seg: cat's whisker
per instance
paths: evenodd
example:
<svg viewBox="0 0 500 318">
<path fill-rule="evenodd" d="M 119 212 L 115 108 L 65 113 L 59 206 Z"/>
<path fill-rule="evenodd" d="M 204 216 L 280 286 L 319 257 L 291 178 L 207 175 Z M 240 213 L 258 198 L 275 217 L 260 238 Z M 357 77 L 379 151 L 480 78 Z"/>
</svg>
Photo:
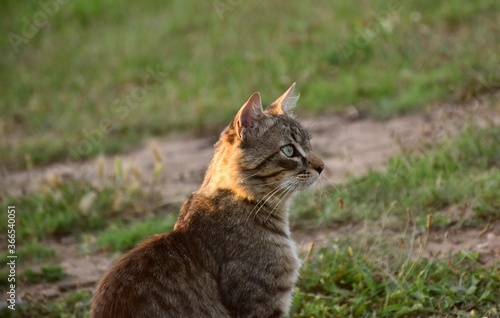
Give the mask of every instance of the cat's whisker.
<svg viewBox="0 0 500 318">
<path fill-rule="evenodd" d="M 322 201 L 324 200 L 327 202 L 333 202 L 333 198 L 334 196 L 332 192 L 333 192 L 329 187 L 330 183 L 325 180 L 326 179 L 320 178 L 319 182 L 323 183 L 317 188 L 319 189 L 318 194 L 318 200 Z M 334 186 L 334 190 L 336 190 L 342 197 L 342 195 L 339 190 L 335 187 Z"/>
<path fill-rule="evenodd" d="M 325 187 L 320 190 L 319 195 L 317 198 L 318 201 L 317 201 L 320 206 L 324 206 L 323 202 L 324 203 L 334 204 L 334 197 L 332 191 Z"/>
<path fill-rule="evenodd" d="M 241 183 L 246 180 L 255 176 L 256 176 L 262 172 L 260 171 L 257 172 L 249 176 L 247 176 L 243 178 L 239 179 L 240 184 Z"/>
<path fill-rule="evenodd" d="M 272 204 L 273 203 L 279 200 L 280 201 L 287 192 L 293 185 L 293 183 L 288 183 L 288 186 L 285 188 L 281 190 L 283 190 L 279 197 L 274 196 L 272 199 L 273 200 Z"/>
<path fill-rule="evenodd" d="M 282 188 L 277 191 L 276 191 L 271 195 L 259 206 L 257 205 L 254 209 L 258 207 L 258 209 L 254 212 L 250 213 L 248 218 L 247 221 L 251 218 L 253 219 L 259 215 L 260 210 L 262 210 L 269 200 L 273 200 L 273 203 L 276 199 L 273 195 L 280 191 L 284 189 Z"/>
<path fill-rule="evenodd" d="M 261 188 L 268 187 L 275 184 L 282 183 L 284 182 L 282 180 L 278 180 L 278 181 L 266 183 L 260 184 L 245 184 L 245 187 L 248 188 Z"/>
<path fill-rule="evenodd" d="M 293 186 L 293 182 L 292 184 L 288 183 L 284 183 L 285 186 L 279 189 L 279 191 L 275 191 L 259 208 L 253 215 L 253 217 L 256 217 L 261 209 L 265 206 L 268 201 L 272 199 L 273 201 L 272 203 L 279 199 L 278 204 L 275 206 L 278 206 L 285 196 L 285 195 L 289 189 Z M 275 198 L 274 195 L 282 191 L 279 198 Z M 266 220 L 267 222 L 267 217 Z"/>
<path fill-rule="evenodd" d="M 329 182 L 320 176 L 319 181 L 318 179 L 318 184 L 317 188 L 319 193 L 320 193 L 320 196 L 326 195 L 326 193 L 330 191 L 328 191 Z"/>
<path fill-rule="evenodd" d="M 320 121 L 317 119 L 315 119 L 311 121 L 306 127 L 307 130 L 310 130 L 311 128 L 315 128 L 313 127 Z"/>
<path fill-rule="evenodd" d="M 343 194 L 333 181 L 329 178 L 322 174 L 321 176 L 320 174 L 320 180 L 322 179 L 326 179 L 328 184 L 332 186 L 338 193 L 339 195 L 343 197 L 344 196 Z"/>
<path fill-rule="evenodd" d="M 248 221 L 254 214 L 257 215 L 259 211 L 267 202 L 273 195 L 283 188 L 285 188 L 287 184 L 288 183 L 282 183 L 273 190 L 267 194 L 260 200 L 259 200 L 255 206 L 251 211 L 249 214 L 245 223 L 245 225 Z M 254 212 L 255 210 L 255 214 Z"/>
<path fill-rule="evenodd" d="M 287 198 L 288 199 L 293 193 L 296 189 L 298 187 L 299 183 L 300 182 L 296 181 L 295 182 L 290 184 L 289 187 L 287 187 L 282 197 L 270 212 L 267 217 L 266 216 L 265 222 L 267 222 L 269 218 L 276 209 L 285 198 Z"/>
</svg>

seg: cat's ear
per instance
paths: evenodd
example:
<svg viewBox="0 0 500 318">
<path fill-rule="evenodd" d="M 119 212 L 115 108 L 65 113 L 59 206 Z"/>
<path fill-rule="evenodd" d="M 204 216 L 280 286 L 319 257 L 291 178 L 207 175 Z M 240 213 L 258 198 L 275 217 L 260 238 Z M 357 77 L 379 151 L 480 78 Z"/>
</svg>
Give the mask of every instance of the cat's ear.
<svg viewBox="0 0 500 318">
<path fill-rule="evenodd" d="M 236 132 L 240 139 L 243 139 L 243 135 L 245 131 L 254 126 L 255 123 L 263 114 L 262 104 L 260 94 L 255 91 L 247 101 L 240 109 L 237 114 L 235 120 L 235 128 Z"/>
<path fill-rule="evenodd" d="M 295 92 L 295 83 L 293 83 L 289 89 L 275 101 L 266 109 L 266 112 L 270 114 L 280 114 L 291 115 L 292 111 L 296 104 L 299 98 L 299 94 Z"/>
</svg>

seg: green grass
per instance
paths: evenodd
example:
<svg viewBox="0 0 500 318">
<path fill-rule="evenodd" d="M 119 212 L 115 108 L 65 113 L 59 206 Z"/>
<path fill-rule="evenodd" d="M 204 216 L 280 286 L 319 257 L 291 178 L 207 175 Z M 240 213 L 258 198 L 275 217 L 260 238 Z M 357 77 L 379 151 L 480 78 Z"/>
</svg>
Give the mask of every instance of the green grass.
<svg viewBox="0 0 500 318">
<path fill-rule="evenodd" d="M 499 155 L 500 127 L 490 126 L 479 129 L 470 127 L 457 136 L 437 143 L 423 144 L 420 151 L 411 151 L 391 159 L 386 171 L 370 173 L 363 177 L 353 178 L 337 190 L 329 189 L 299 196 L 292 209 L 292 222 L 298 228 L 326 228 L 339 224 L 364 222 L 377 229 L 341 237 L 320 248 L 313 248 L 308 255 L 302 255 L 304 264 L 294 298 L 291 317 L 500 317 L 498 302 L 500 295 L 500 262 L 484 266 L 479 261 L 479 254 L 462 252 L 452 255 L 425 257 L 422 251 L 426 243 L 426 233 L 439 229 L 460 231 L 470 227 L 496 223 L 500 219 L 498 194 L 500 159 Z M 115 215 L 101 215 L 108 225 L 99 228 L 83 227 L 72 235 L 87 233 L 96 238 L 92 241 L 96 248 L 117 252 L 126 251 L 149 236 L 171 230 L 175 221 L 175 213 L 160 215 L 149 212 L 122 221 L 114 221 Z M 45 313 L 49 316 L 79 315 L 87 310 L 91 294 L 82 292 L 66 298 L 42 301 L 26 306 L 21 312 L 27 316 Z M 63 278 L 55 265 L 51 275 L 41 271 L 22 273 L 21 278 L 33 283 L 42 280 Z M 84 189 L 75 196 L 80 199 L 92 188 L 84 184 L 79 186 L 60 184 L 59 188 Z M 39 197 L 38 203 L 47 208 L 52 208 L 53 195 Z M 460 209 L 466 206 L 467 214 L 450 214 L 448 210 Z M 43 239 L 52 238 L 52 232 L 46 230 L 43 235 L 33 236 Z M 142 202 L 141 196 L 132 196 L 130 204 Z M 339 192 L 344 200 L 344 209 L 338 206 Z M 63 195 L 67 202 L 78 202 L 71 196 Z M 427 215 L 433 216 L 433 221 L 427 225 Z M 34 245 L 25 247 L 26 251 L 36 249 Z M 20 226 L 37 226 L 28 222 Z M 119 184 L 114 191 L 119 192 L 122 188 Z M 50 214 L 49 218 L 56 218 L 57 214 Z M 125 209 L 120 215 L 128 215 Z M 41 253 L 51 255 L 49 251 Z"/>
<path fill-rule="evenodd" d="M 412 151 L 390 159 L 387 170 L 380 172 L 370 172 L 365 177 L 354 178 L 337 189 L 329 189 L 304 195 L 296 200 L 296 208 L 292 214 L 292 223 L 298 228 L 319 228 L 342 224 L 365 223 L 379 230 L 370 230 L 365 234 L 359 232 L 356 237 L 347 234 L 323 249 L 314 251 L 307 258 L 294 299 L 293 317 L 500 317 L 500 262 L 485 267 L 478 262 L 478 254 L 459 253 L 446 259 L 420 258 L 418 251 L 425 246 L 425 241 L 418 243 L 423 231 L 454 228 L 459 231 L 468 227 L 495 224 L 500 220 L 500 202 L 499 198 L 500 180 L 500 126 L 491 126 L 483 129 L 468 128 L 456 138 L 428 146 L 426 152 Z M 343 208 L 336 202 L 340 198 L 344 199 Z M 429 215 L 433 221 L 427 224 Z"/>
<path fill-rule="evenodd" d="M 18 246 L 16 250 L 17 261 L 21 263 L 28 262 L 38 262 L 53 259 L 56 257 L 56 252 L 53 248 L 45 246 L 39 242 L 35 241 L 23 242 L 21 240 L 21 245 Z M 7 259 L 8 252 L 6 251 L 1 253 L 0 259 Z"/>
<path fill-rule="evenodd" d="M 315 250 L 311 253 L 302 268 L 301 275 L 294 297 L 291 317 L 463 317 L 499 317 L 500 309 L 497 301 L 500 296 L 499 266 L 483 267 L 478 264 L 474 255 L 459 253 L 448 261 L 431 260 L 425 259 L 414 261 L 409 260 L 405 251 L 391 249 L 377 255 L 351 241 L 339 241 L 334 248 Z M 21 308 L 22 317 L 32 317 L 42 313 L 44 317 L 66 317 L 70 314 L 80 318 L 83 313 L 88 314 L 91 292 L 81 291 L 56 301 L 44 300 Z"/>
<path fill-rule="evenodd" d="M 212 1 L 200 2 L 179 0 L 142 3 L 131 1 L 74 0 L 61 6 L 34 35 L 14 48 L 9 39 L 14 34 L 22 36 L 26 26 L 41 9 L 40 3 L 7 1 L 0 3 L 0 26 L 6 36 L 0 38 L 2 57 L 0 64 L 0 164 L 8 169 L 61 161 L 73 161 L 93 156 L 101 152 L 114 153 L 133 146 L 145 138 L 186 131 L 210 131 L 226 125 L 237 109 L 254 90 L 261 91 L 266 102 L 270 102 L 296 80 L 302 93 L 301 114 L 339 111 L 353 104 L 364 113 L 375 116 L 388 116 L 421 109 L 429 102 L 463 99 L 498 87 L 500 82 L 500 57 L 499 2 L 494 0 L 464 3 L 460 0 L 441 2 L 429 1 L 393 2 L 357 0 L 349 3 L 322 0 L 318 2 L 259 1 L 226 6 L 221 18 Z M 148 72 L 157 73 L 143 81 Z"/>
<path fill-rule="evenodd" d="M 483 129 L 468 128 L 457 138 L 445 141 L 423 153 L 416 151 L 394 157 L 389 160 L 387 170 L 382 172 L 371 172 L 360 178 L 352 178 L 350 182 L 335 189 L 328 188 L 318 192 L 312 192 L 297 201 L 298 207 L 292 217 L 297 227 L 313 227 L 354 222 L 379 220 L 388 217 L 395 218 L 402 223 L 408 222 L 409 218 L 416 218 L 417 226 L 425 225 L 427 215 L 434 215 L 433 225 L 446 228 L 451 225 L 474 226 L 497 222 L 500 218 L 500 202 L 499 198 L 500 180 L 500 126 L 491 126 Z M 337 203 L 337 198 L 343 198 L 344 208 L 340 209 Z M 447 208 L 464 213 L 447 214 Z"/>
<path fill-rule="evenodd" d="M 17 218 L 22 221 L 17 227 L 17 240 L 22 243 L 33 239 L 54 238 L 72 235 L 77 236 L 82 233 L 105 229 L 109 222 L 115 218 L 121 219 L 142 214 L 154 207 L 158 200 L 155 192 L 146 192 L 136 188 L 130 183 L 98 187 L 85 182 L 71 181 L 53 185 L 48 185 L 39 192 L 31 192 L 20 198 L 8 198 L 5 205 L 15 205 L 17 209 Z M 3 221 L 0 226 L 0 230 L 6 234 L 7 221 Z M 7 217 L 2 216 L 2 221 Z"/>
<path fill-rule="evenodd" d="M 123 224 L 127 219 L 129 223 L 138 218 L 151 216 L 155 205 L 159 203 L 157 193 L 148 187 L 139 188 L 130 180 L 121 179 L 116 175 L 116 181 L 102 186 L 96 186 L 86 182 L 73 180 L 60 183 L 45 184 L 38 192 L 29 192 L 19 198 L 11 197 L 2 202 L 3 206 L 16 205 L 16 253 L 18 265 L 18 278 L 24 284 L 35 284 L 55 281 L 66 277 L 62 268 L 57 264 L 61 257 L 65 257 L 52 248 L 44 246 L 42 242 L 71 236 L 79 243 L 82 235 L 95 235 L 97 231 L 106 229 L 115 222 Z M 8 284 L 9 270 L 3 267 L 0 271 L 0 287 L 5 288 Z M 135 231 L 122 235 L 136 242 L 146 237 Z M 2 215 L 1 219 L 0 232 L 7 233 L 6 215 Z M 8 251 L 5 243 L 0 243 L 1 252 L 1 259 L 7 259 Z M 158 226 L 165 225 L 168 231 L 170 223 L 160 222 L 151 227 L 160 232 Z M 43 264 L 39 270 L 33 270 L 30 266 L 39 266 Z M 135 224 L 132 229 L 139 228 Z M 146 231 L 151 228 L 142 228 Z M 135 237 L 130 236 L 135 233 Z M 121 244 L 126 244 L 124 240 Z"/>
<path fill-rule="evenodd" d="M 48 283 L 58 281 L 68 277 L 68 275 L 61 266 L 57 265 L 44 265 L 39 270 L 31 269 L 33 268 L 28 268 L 24 270 L 21 276 L 21 281 L 26 285 L 33 285 L 43 283 Z"/>
<path fill-rule="evenodd" d="M 294 297 L 291 317 L 453 317 L 500 317 L 500 309 L 497 304 L 500 294 L 499 266 L 485 267 L 478 265 L 474 255 L 459 253 L 448 261 L 428 260 L 409 261 L 405 251 L 399 255 L 397 249 L 388 250 L 383 253 L 375 254 L 351 241 L 339 241 L 334 248 L 315 250 L 311 253 L 302 268 L 301 275 Z M 43 315 L 45 317 L 81 317 L 88 312 L 91 293 L 86 291 L 80 291 L 56 301 L 45 300 L 20 307 L 21 317 L 31 317 Z"/>
<path fill-rule="evenodd" d="M 45 263 L 40 266 L 39 263 L 30 262 L 35 266 L 40 267 L 39 269 L 35 269 L 25 265 L 29 263 L 16 262 L 16 264 L 20 264 L 23 265 L 24 269 L 17 267 L 16 270 L 16 281 L 18 285 L 25 286 L 34 285 L 42 283 L 48 283 L 58 281 L 68 277 L 68 275 L 60 265 L 49 263 Z M 2 268 L 0 271 L 0 288 L 5 289 L 9 287 L 11 282 L 8 281 L 9 275 L 9 270 L 6 268 Z"/>
<path fill-rule="evenodd" d="M 141 2 L 108 0 L 74 0 L 63 5 L 25 42 L 14 48 L 10 42 L 13 33 L 22 36 L 27 24 L 41 9 L 41 2 L 19 2 L 8 0 L 0 2 L 0 26 L 5 36 L 0 37 L 0 172 L 56 162 L 76 161 L 103 153 L 115 153 L 135 146 L 146 138 L 186 132 L 215 132 L 228 123 L 238 108 L 254 90 L 259 90 L 268 104 L 296 80 L 301 93 L 300 116 L 339 112 L 354 104 L 364 115 L 381 118 L 420 111 L 434 102 L 461 101 L 500 88 L 500 2 L 493 0 L 463 2 L 459 0 L 397 2 L 357 0 L 350 2 L 320 0 L 314 3 L 283 1 L 228 2 L 160 1 Z M 296 229 L 313 229 L 360 222 L 389 231 L 339 239 L 307 256 L 294 299 L 292 317 L 499 317 L 499 263 L 481 267 L 475 254 L 461 253 L 442 259 L 416 257 L 412 251 L 421 247 L 406 244 L 425 230 L 428 214 L 434 218 L 430 229 L 457 230 L 497 223 L 500 219 L 498 193 L 500 186 L 500 128 L 468 129 L 457 137 L 391 158 L 385 172 L 370 172 L 365 177 L 353 178 L 336 189 L 329 188 L 298 196 L 291 217 Z M 27 285 L 65 278 L 56 250 L 44 247 L 44 242 L 67 236 L 75 238 L 92 237 L 93 248 L 122 253 L 149 236 L 172 229 L 176 215 L 156 213 L 158 198 L 153 188 L 139 188 L 116 173 L 116 183 L 96 187 L 80 180 L 50 184 L 39 190 L 2 201 L 2 206 L 17 205 L 17 255 L 24 268 L 19 268 L 19 281 Z M 27 300 L 18 306 L 15 317 L 87 317 L 91 292 L 78 291 L 58 299 Z M 6 233 L 5 214 L 1 214 L 0 233 Z M 0 270 L 1 283 L 7 282 L 8 271 Z M 217 3 L 227 4 L 223 13 L 213 6 Z M 9 311 L 0 311 L 0 316 L 15 316 Z M 341 209 L 337 201 L 342 198 L 344 203 Z M 404 237 L 405 247 L 398 241 Z"/>
<path fill-rule="evenodd" d="M 112 224 L 112 225 L 97 236 L 97 244 L 99 247 L 107 250 L 123 252 L 130 249 L 150 236 L 158 234 L 172 231 L 177 218 L 177 213 L 169 213 L 169 214 L 154 218 L 135 222 L 126 226 L 120 222 Z"/>
<path fill-rule="evenodd" d="M 450 260 L 434 260 L 422 259 L 415 261 L 410 260 L 407 250 L 395 248 L 379 251 L 375 254 L 366 247 L 351 241 L 340 241 L 332 248 L 315 251 L 309 256 L 311 260 L 306 262 L 302 269 L 301 277 L 294 298 L 292 317 L 464 317 L 481 317 L 500 317 L 500 308 L 498 302 L 500 298 L 500 270 L 498 266 L 486 268 L 478 264 L 474 256 L 463 253 L 458 254 Z"/>
<path fill-rule="evenodd" d="M 0 311 L 0 316 L 8 318 L 13 317 L 20 318 L 45 317 L 46 318 L 83 318 L 89 316 L 89 304 L 92 292 L 83 290 L 72 292 L 72 293 L 55 302 L 47 299 L 42 301 L 29 301 L 27 300 L 23 303 L 16 306 L 16 312 L 6 309 Z"/>
<path fill-rule="evenodd" d="M 308 194 L 296 200 L 297 208 L 292 215 L 293 222 L 297 228 L 314 228 L 349 223 L 365 222 L 380 229 L 380 233 L 369 231 L 364 235 L 360 232 L 357 237 L 340 238 L 330 248 L 312 252 L 302 270 L 300 281 L 295 295 L 293 317 L 500 317 L 500 265 L 498 261 L 489 267 L 485 267 L 478 262 L 478 254 L 459 253 L 447 259 L 419 258 L 417 252 L 426 243 L 417 243 L 423 229 L 454 228 L 459 231 L 467 227 L 498 223 L 500 219 L 500 202 L 499 198 L 500 180 L 500 126 L 491 126 L 483 129 L 468 128 L 457 137 L 431 146 L 424 152 L 412 151 L 390 159 L 387 170 L 380 172 L 371 172 L 361 178 L 353 178 L 347 183 L 338 187 Z M 336 201 L 340 198 L 344 200 L 342 209 Z M 434 220 L 427 226 L 429 214 Z M 414 242 L 412 247 L 407 242 Z"/>
<path fill-rule="evenodd" d="M 47 247 L 38 242 L 34 241 L 28 243 L 20 241 L 21 243 L 16 250 L 16 263 L 24 265 L 29 264 L 36 264 L 54 262 L 58 262 L 58 256 L 56 255 L 56 251 L 52 248 Z M 8 282 L 9 272 L 9 268 L 5 267 L 0 270 L 0 287 L 5 288 L 9 286 L 9 280 Z M 1 254 L 0 259 L 7 260 L 8 253 L 7 249 L 2 247 L 3 252 Z M 26 276 L 22 274 L 24 280 L 26 281 Z"/>
</svg>

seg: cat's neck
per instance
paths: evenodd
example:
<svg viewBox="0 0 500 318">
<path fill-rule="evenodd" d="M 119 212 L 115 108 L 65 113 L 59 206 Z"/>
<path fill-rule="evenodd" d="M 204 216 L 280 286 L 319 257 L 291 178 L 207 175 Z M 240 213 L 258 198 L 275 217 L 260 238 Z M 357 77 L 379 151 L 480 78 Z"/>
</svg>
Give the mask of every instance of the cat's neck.
<svg viewBox="0 0 500 318">
<path fill-rule="evenodd" d="M 278 191 L 274 193 L 263 192 L 264 187 L 260 187 L 257 185 L 247 186 L 245 179 L 241 174 L 239 164 L 238 152 L 233 149 L 232 145 L 219 141 L 216 145 L 214 155 L 206 172 L 204 180 L 197 193 L 210 197 L 215 197 L 220 190 L 227 190 L 231 192 L 235 195 L 237 200 L 243 200 L 252 202 L 254 204 L 258 204 L 262 210 L 273 210 L 273 214 L 280 215 L 287 215 L 288 203 L 293 195 L 288 194 L 282 198 L 282 191 Z"/>
<path fill-rule="evenodd" d="M 214 155 L 205 174 L 204 180 L 200 188 L 197 192 L 210 197 L 214 196 L 218 190 L 229 190 L 243 199 L 252 200 L 254 199 L 251 193 L 242 186 L 239 181 L 239 168 L 237 164 L 238 161 L 236 157 L 237 153 L 229 146 L 219 141 L 216 145 Z"/>
<path fill-rule="evenodd" d="M 249 200 L 241 197 L 232 189 L 226 189 L 220 188 L 210 193 L 207 187 L 201 187 L 194 195 L 200 195 L 204 197 L 208 196 L 209 200 L 223 202 L 223 209 L 214 209 L 216 213 L 223 213 L 225 219 L 238 219 L 237 224 L 244 226 L 251 226 L 256 223 L 270 229 L 274 232 L 279 233 L 279 231 L 290 238 L 289 215 L 289 208 L 293 194 L 286 197 L 279 197 L 265 196 L 257 200 Z M 182 211 L 179 220 L 184 218 L 183 213 L 190 213 L 190 210 Z M 191 206 L 187 202 L 185 206 Z"/>
</svg>

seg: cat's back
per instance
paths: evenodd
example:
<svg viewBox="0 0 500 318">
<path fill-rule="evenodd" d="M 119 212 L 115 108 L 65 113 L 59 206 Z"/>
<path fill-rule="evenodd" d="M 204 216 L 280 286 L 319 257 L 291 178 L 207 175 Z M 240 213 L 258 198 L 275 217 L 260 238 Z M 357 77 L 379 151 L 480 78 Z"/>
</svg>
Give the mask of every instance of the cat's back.
<svg viewBox="0 0 500 318">
<path fill-rule="evenodd" d="M 92 304 L 91 317 L 219 317 L 229 317 L 226 309 L 221 304 L 216 282 L 212 274 L 208 272 L 196 245 L 182 230 L 169 233 L 155 236 L 132 250 L 122 257 L 101 281 L 96 290 Z M 211 308 L 206 307 L 207 302 L 214 304 Z"/>
<path fill-rule="evenodd" d="M 229 191 L 219 191 L 217 195 L 211 198 L 194 194 L 184 205 L 174 231 L 169 233 L 155 236 L 132 250 L 119 260 L 103 279 L 97 288 L 94 296 L 91 317 L 231 317 L 241 313 L 255 311 L 255 304 L 269 301 L 270 305 L 262 305 L 262 316 L 277 304 L 288 303 L 298 274 L 299 261 L 295 253 L 295 247 L 287 232 L 282 230 L 280 226 L 270 227 L 273 220 L 260 224 L 248 216 L 256 204 L 237 202 Z M 276 311 L 273 317 L 278 317 L 286 311 Z"/>
<path fill-rule="evenodd" d="M 234 192 L 226 190 L 218 190 L 210 198 L 198 193 L 192 196 L 181 213 L 176 230 L 188 229 L 196 234 L 196 238 L 201 238 L 199 244 L 214 260 L 217 264 L 217 271 L 218 291 L 222 296 L 224 305 L 233 317 L 281 317 L 288 312 L 288 306 L 297 277 L 300 263 L 295 250 L 295 244 L 290 236 L 288 225 L 285 220 L 269 213 L 270 209 L 260 209 L 256 206 L 257 202 L 248 201 L 237 197 Z"/>
</svg>

